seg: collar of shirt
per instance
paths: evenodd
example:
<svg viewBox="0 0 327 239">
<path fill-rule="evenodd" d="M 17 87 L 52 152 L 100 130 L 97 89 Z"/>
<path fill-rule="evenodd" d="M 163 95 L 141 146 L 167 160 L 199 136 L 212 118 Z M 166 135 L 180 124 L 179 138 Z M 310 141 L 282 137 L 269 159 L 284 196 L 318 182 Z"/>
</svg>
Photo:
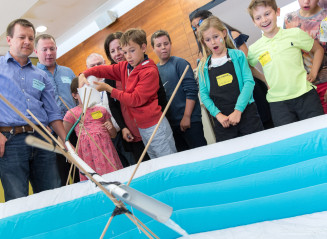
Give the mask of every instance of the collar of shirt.
<svg viewBox="0 0 327 239">
<path fill-rule="evenodd" d="M 47 66 L 44 65 L 39 62 L 38 61 L 37 66 L 38 68 L 44 70 L 44 71 L 48 71 L 48 70 Z M 57 70 L 57 68 L 58 66 L 56 62 L 55 65 L 56 63 L 55 67 L 55 71 L 54 72 L 58 71 Z"/>
<path fill-rule="evenodd" d="M 18 65 L 20 66 L 18 67 L 22 67 L 20 64 L 20 63 L 17 62 L 10 53 L 9 50 L 5 56 L 6 63 L 7 62 L 11 61 L 13 62 Z M 32 64 L 29 58 L 28 59 L 27 63 L 23 66 L 24 67 L 29 65 L 33 65 Z"/>
<path fill-rule="evenodd" d="M 127 68 L 127 69 L 131 71 L 135 68 L 133 67 L 129 64 L 128 63 Z M 144 54 L 144 61 L 143 62 L 149 59 L 147 54 Z"/>
</svg>

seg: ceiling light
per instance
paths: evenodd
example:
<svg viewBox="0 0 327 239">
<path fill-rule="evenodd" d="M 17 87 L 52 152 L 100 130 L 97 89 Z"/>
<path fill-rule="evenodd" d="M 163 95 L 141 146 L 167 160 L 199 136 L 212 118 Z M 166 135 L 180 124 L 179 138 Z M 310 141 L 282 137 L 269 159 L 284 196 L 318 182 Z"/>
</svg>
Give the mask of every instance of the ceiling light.
<svg viewBox="0 0 327 239">
<path fill-rule="evenodd" d="M 44 32 L 48 29 L 47 28 L 46 26 L 40 26 L 36 28 L 36 32 L 40 32 L 38 33 Z"/>
</svg>

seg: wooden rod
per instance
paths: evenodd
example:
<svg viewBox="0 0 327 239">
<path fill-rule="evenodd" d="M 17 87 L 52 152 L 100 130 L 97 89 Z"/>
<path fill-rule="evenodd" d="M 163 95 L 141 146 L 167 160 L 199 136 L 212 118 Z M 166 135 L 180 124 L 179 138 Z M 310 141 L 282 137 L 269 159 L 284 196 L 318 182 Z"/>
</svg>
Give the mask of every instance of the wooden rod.
<svg viewBox="0 0 327 239">
<path fill-rule="evenodd" d="M 155 134 L 159 127 L 169 108 L 171 103 L 175 96 L 179 87 L 181 84 L 189 67 L 189 65 L 187 65 L 182 75 L 171 96 L 166 106 L 164 111 L 161 116 L 158 123 L 153 132 L 145 148 L 142 153 L 134 170 L 127 184 L 127 186 L 129 186 L 132 180 L 135 175 L 136 171 L 137 171 L 139 166 L 143 160 L 144 157 L 155 135 Z"/>
</svg>

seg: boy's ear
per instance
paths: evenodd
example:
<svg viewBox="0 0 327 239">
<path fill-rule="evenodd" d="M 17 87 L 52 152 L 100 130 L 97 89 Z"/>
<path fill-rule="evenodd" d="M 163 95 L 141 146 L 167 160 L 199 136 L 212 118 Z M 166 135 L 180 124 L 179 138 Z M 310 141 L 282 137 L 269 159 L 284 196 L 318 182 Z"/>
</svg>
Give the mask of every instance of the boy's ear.
<svg viewBox="0 0 327 239">
<path fill-rule="evenodd" d="M 145 54 L 147 47 L 147 46 L 144 42 L 141 47 L 142 50 Z"/>
<path fill-rule="evenodd" d="M 277 8 L 276 14 L 279 18 L 280 14 L 280 8 Z"/>
</svg>

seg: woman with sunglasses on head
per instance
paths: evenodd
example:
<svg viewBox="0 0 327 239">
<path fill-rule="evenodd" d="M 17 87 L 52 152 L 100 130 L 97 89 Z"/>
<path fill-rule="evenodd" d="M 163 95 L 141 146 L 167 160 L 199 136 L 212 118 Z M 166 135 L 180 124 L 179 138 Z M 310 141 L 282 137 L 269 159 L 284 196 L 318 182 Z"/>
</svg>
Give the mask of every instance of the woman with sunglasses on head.
<svg viewBox="0 0 327 239">
<path fill-rule="evenodd" d="M 266 129 L 274 127 L 272 121 L 269 104 L 266 99 L 267 90 L 267 86 L 263 83 L 265 79 L 263 74 L 254 68 L 252 72 L 254 77 L 255 83 L 256 83 L 254 88 L 253 95 L 254 99 L 255 99 L 259 114 L 264 127 Z M 249 36 L 236 29 L 224 22 L 218 19 L 223 23 L 227 30 L 227 35 L 233 44 L 235 48 L 244 52 L 247 57 L 248 52 L 248 48 L 245 42 L 248 40 Z M 206 10 L 201 10 L 194 12 L 190 17 L 191 26 L 197 38 L 197 31 L 203 21 L 213 15 L 210 11 Z M 201 52 L 200 44 L 199 46 L 200 52 Z"/>
<path fill-rule="evenodd" d="M 241 33 L 240 31 L 232 27 L 226 23 L 222 21 L 221 21 L 226 27 L 228 30 L 228 34 L 236 48 L 243 51 L 247 56 L 248 49 L 246 45 L 246 41 L 248 40 L 249 36 Z M 191 25 L 192 28 L 195 34 L 197 34 L 197 30 L 205 18 L 206 19 L 214 14 L 207 10 L 201 10 L 196 12 L 195 13 L 194 15 L 190 17 Z"/>
</svg>

